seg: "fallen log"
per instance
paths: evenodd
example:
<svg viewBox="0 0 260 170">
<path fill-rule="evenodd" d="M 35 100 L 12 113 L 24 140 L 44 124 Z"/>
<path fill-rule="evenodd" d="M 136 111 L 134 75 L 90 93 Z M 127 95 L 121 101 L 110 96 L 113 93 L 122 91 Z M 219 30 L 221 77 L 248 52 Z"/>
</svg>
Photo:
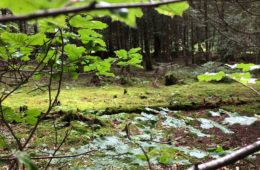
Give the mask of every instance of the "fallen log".
<svg viewBox="0 0 260 170">
<path fill-rule="evenodd" d="M 234 163 L 237 161 L 242 159 L 256 152 L 260 151 L 260 140 L 259 140 L 254 143 L 240 149 L 233 152 L 232 153 L 225 156 L 221 158 L 216 159 L 205 163 L 195 165 L 189 168 L 188 170 L 211 170 L 220 168 Z"/>
</svg>

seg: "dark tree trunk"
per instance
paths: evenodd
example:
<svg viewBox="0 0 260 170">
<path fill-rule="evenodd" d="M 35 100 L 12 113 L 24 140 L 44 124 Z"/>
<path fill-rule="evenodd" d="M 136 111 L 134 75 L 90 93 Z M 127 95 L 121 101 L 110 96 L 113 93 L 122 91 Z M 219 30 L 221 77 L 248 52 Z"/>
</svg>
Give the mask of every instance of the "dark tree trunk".
<svg viewBox="0 0 260 170">
<path fill-rule="evenodd" d="M 204 16 L 205 32 L 205 49 L 206 47 L 205 57 L 206 61 L 209 61 L 209 44 L 208 40 L 209 38 L 208 34 L 209 30 L 208 23 L 208 1 L 206 0 L 204 0 L 204 13 L 205 11 Z"/>
<path fill-rule="evenodd" d="M 193 18 L 191 18 L 191 37 L 190 42 L 191 50 L 191 54 L 192 64 L 195 64 L 194 49 L 194 29 Z"/>
<path fill-rule="evenodd" d="M 145 50 L 144 59 L 145 69 L 146 71 L 150 71 L 153 70 L 152 61 L 150 51 L 149 35 L 148 32 L 148 22 L 147 18 L 144 18 L 143 23 L 143 28 L 144 42 L 144 46 Z M 145 8 L 144 11 L 146 10 Z M 146 13 L 147 15 L 147 12 Z"/>
</svg>

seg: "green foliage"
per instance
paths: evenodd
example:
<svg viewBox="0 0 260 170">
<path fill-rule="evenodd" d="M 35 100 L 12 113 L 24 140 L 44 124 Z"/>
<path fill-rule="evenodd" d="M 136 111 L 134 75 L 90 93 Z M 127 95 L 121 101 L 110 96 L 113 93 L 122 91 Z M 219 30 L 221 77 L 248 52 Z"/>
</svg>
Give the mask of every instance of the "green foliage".
<svg viewBox="0 0 260 170">
<path fill-rule="evenodd" d="M 35 125 L 38 119 L 38 118 L 41 114 L 41 112 L 39 110 L 35 109 L 31 109 L 27 110 L 23 113 L 18 113 L 14 111 L 14 110 L 9 107 L 3 107 L 3 114 L 5 119 L 9 122 L 24 123 L 32 125 Z"/>
<path fill-rule="evenodd" d="M 241 69 L 243 73 L 244 72 L 248 72 L 256 69 L 260 69 L 260 65 L 256 65 L 251 63 L 247 64 L 242 63 L 238 64 L 234 64 L 234 65 L 225 64 L 232 69 Z"/>
<path fill-rule="evenodd" d="M 115 51 L 115 53 L 118 58 L 117 66 L 118 65 L 122 67 L 132 66 L 135 67 L 140 68 L 144 68 L 141 65 L 142 59 L 142 55 L 140 53 L 141 48 L 133 48 L 128 51 L 121 49 L 123 50 L 119 50 Z"/>
<path fill-rule="evenodd" d="M 100 21 L 93 21 L 93 18 L 92 17 L 88 15 L 85 17 L 84 17 L 80 15 L 77 15 L 73 17 L 69 20 L 69 24 L 73 27 L 78 28 L 83 28 L 93 30 L 93 29 L 100 30 L 105 29 L 107 26 L 108 25 Z"/>
<path fill-rule="evenodd" d="M 242 69 L 243 72 L 247 72 L 250 71 L 252 66 L 255 66 L 255 64 L 249 63 L 251 64 L 246 64 L 242 63 L 240 64 L 236 64 L 238 65 L 234 68 L 237 68 Z"/>
<path fill-rule="evenodd" d="M 26 110 L 25 113 L 25 115 L 23 119 L 24 122 L 31 125 L 35 125 L 37 122 L 38 118 L 41 114 L 41 112 L 39 110 L 35 109 L 29 109 L 31 110 Z"/>
<path fill-rule="evenodd" d="M 9 8 L 15 14 L 23 14 L 30 13 L 34 12 L 38 10 L 44 10 L 52 8 L 58 8 L 63 6 L 69 0 L 40 0 L 36 1 L 24 0 L 22 4 L 20 0 L 15 0 L 11 1 L 7 0 L 1 0 L 0 3 L 0 8 Z"/>
<path fill-rule="evenodd" d="M 61 8 L 65 6 L 63 5 L 69 4 L 70 0 L 58 0 L 54 1 L 44 0 L 40 0 L 33 2 L 26 0 L 21 4 L 19 0 L 10 1 L 8 0 L 2 0 L 0 3 L 0 8 L 9 8 L 15 15 L 20 14 L 26 14 L 35 12 L 39 10 L 45 10 L 53 8 Z M 110 16 L 113 21 L 120 21 L 125 23 L 130 26 L 135 27 L 136 25 L 136 18 L 142 17 L 143 13 L 141 9 L 137 8 L 130 9 L 123 8 L 119 9 L 109 10 L 94 11 L 86 12 L 92 16 L 99 17 Z M 166 15 L 172 16 L 177 15 L 181 16 L 184 11 L 190 7 L 186 1 L 184 2 L 180 2 L 161 6 L 155 9 L 160 13 Z M 90 21 L 86 20 L 78 16 L 69 23 L 75 26 L 90 28 L 92 26 L 97 27 Z M 139 3 L 144 1 L 138 0 L 121 1 L 111 0 L 106 0 L 102 1 L 98 1 L 98 4 L 104 6 L 108 6 L 112 4 L 119 3 Z M 51 23 L 57 26 L 64 26 L 65 24 L 63 19 L 59 19 L 63 17 L 58 17 L 58 19 L 56 18 L 41 19 L 40 22 L 44 21 L 46 23 Z M 73 7 L 90 5 L 90 1 L 80 1 L 72 3 Z M 90 24 L 90 26 L 87 25 Z"/>
<path fill-rule="evenodd" d="M 6 141 L 5 136 L 4 138 L 1 134 L 0 137 L 0 148 L 4 148 L 8 146 L 7 142 Z"/>
<path fill-rule="evenodd" d="M 235 80 L 244 84 L 252 83 L 254 84 L 256 79 L 251 78 L 251 74 L 248 72 L 246 73 L 235 73 L 227 75 L 229 77 L 234 80 Z"/>
<path fill-rule="evenodd" d="M 71 61 L 75 61 L 79 59 L 85 51 L 85 48 L 83 47 L 77 47 L 76 45 L 72 44 L 68 44 L 66 45 L 65 45 L 64 49 L 66 53 Z"/>
<path fill-rule="evenodd" d="M 96 56 L 86 56 L 86 60 L 85 62 L 89 63 L 85 66 L 84 67 L 84 71 L 87 72 L 93 71 L 96 72 L 96 75 L 101 76 L 114 76 L 113 72 L 112 74 L 111 71 L 111 64 L 113 63 L 114 59 L 115 58 L 109 58 L 102 60 L 100 57 Z"/>
<path fill-rule="evenodd" d="M 5 31 L 1 34 L 1 38 L 2 42 L 5 46 L 6 47 L 0 47 L 0 53 L 1 51 L 0 57 L 5 60 L 7 61 L 13 59 L 15 59 L 23 61 L 29 61 L 30 59 L 29 57 L 33 50 L 34 46 L 41 45 L 47 40 L 45 35 L 43 33 L 39 33 L 34 35 L 30 35 L 19 33 L 13 33 Z"/>
<path fill-rule="evenodd" d="M 199 81 L 204 81 L 208 82 L 213 81 L 219 81 L 227 77 L 244 84 L 253 83 L 257 82 L 256 81 L 256 79 L 252 77 L 249 71 L 256 70 L 254 69 L 259 69 L 260 67 L 259 65 L 251 64 L 245 64 L 241 63 L 243 64 L 228 65 L 230 68 L 235 69 L 235 68 L 242 69 L 243 73 L 239 72 L 229 74 L 225 74 L 223 71 L 216 73 L 208 73 L 208 72 L 204 74 L 198 75 L 197 77 Z"/>
<path fill-rule="evenodd" d="M 20 115 L 13 110 L 12 108 L 8 107 L 3 107 L 2 110 L 5 120 L 7 120 L 9 122 L 21 122 L 23 121 L 21 117 L 21 115 Z"/>
<path fill-rule="evenodd" d="M 197 75 L 199 76 L 197 77 L 199 81 L 204 81 L 208 82 L 213 81 L 218 81 L 222 80 L 225 76 L 225 74 L 222 70 L 221 72 L 215 73 L 206 73 L 201 75 Z"/>
<path fill-rule="evenodd" d="M 189 6 L 188 2 L 184 1 L 186 2 L 180 2 L 172 4 L 163 5 L 155 9 L 158 11 L 156 12 L 160 12 L 158 13 L 166 15 L 170 16 L 179 15 L 177 16 L 182 16 L 184 11 L 188 9 L 189 7 Z"/>
</svg>

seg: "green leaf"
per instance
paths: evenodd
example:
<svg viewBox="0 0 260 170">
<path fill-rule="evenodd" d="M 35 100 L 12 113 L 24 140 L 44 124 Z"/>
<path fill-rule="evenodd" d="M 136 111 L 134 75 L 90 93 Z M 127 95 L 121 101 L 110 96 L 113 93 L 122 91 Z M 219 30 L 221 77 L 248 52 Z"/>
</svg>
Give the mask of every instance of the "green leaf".
<svg viewBox="0 0 260 170">
<path fill-rule="evenodd" d="M 163 164 L 167 165 L 172 163 L 173 162 L 173 158 L 168 155 L 164 155 L 160 156 L 158 161 L 162 164 Z"/>
<path fill-rule="evenodd" d="M 96 45 L 104 47 L 106 47 L 106 43 L 102 39 L 97 36 L 99 35 L 95 33 L 93 34 L 88 34 L 90 33 L 86 30 L 79 30 L 78 33 L 79 31 L 81 41 L 85 44 L 89 44 L 93 45 L 91 47 L 95 46 Z M 96 49 L 95 51 L 97 51 Z"/>
<path fill-rule="evenodd" d="M 14 121 L 20 123 L 18 122 L 22 122 L 22 119 L 20 115 L 16 113 L 15 112 L 12 108 L 8 107 L 3 107 L 3 111 L 4 117 L 6 120 L 11 122 Z"/>
<path fill-rule="evenodd" d="M 0 3 L 0 8 L 7 8 L 11 10 L 14 14 L 25 14 L 34 12 L 38 10 L 44 10 L 52 8 L 57 8 L 62 7 L 66 2 L 67 4 L 68 0 L 41 0 L 35 1 L 27 0 L 23 0 L 21 4 L 21 1 L 19 0 L 11 0 L 13 1 L 7 0 L 1 0 Z"/>
<path fill-rule="evenodd" d="M 41 33 L 40 33 L 33 35 L 29 36 L 27 41 L 25 42 L 29 45 L 43 45 L 46 40 L 47 40 L 45 34 Z"/>
<path fill-rule="evenodd" d="M 29 124 L 31 125 L 35 125 L 37 122 L 38 118 L 41 114 L 41 112 L 39 110 L 35 109 L 28 109 L 30 110 L 26 110 L 25 113 L 26 116 L 23 118 L 24 122 Z"/>
<path fill-rule="evenodd" d="M 8 55 L 8 51 L 5 47 L 1 46 L 0 47 L 0 55 L 1 59 L 5 60 L 6 62 L 9 58 Z"/>
<path fill-rule="evenodd" d="M 251 63 L 247 64 L 241 63 L 242 64 L 237 64 L 236 68 L 242 69 L 243 72 L 247 72 L 251 70 L 249 69 L 253 66 L 254 66 L 256 65 Z"/>
<path fill-rule="evenodd" d="M 112 19 L 112 21 L 120 21 L 126 24 L 131 27 L 136 27 L 136 18 L 139 18 L 143 16 L 143 13 L 141 9 L 139 8 L 135 8 L 131 9 L 121 8 L 123 9 L 110 10 L 94 11 L 88 12 L 89 14 L 93 16 L 100 17 L 110 16 Z M 108 1 L 104 2 L 100 2 L 100 4 L 109 5 Z M 141 1 L 136 1 L 132 0 L 132 2 L 139 2 Z M 122 1 L 123 4 L 126 1 Z M 117 2 L 119 2 L 118 0 Z"/>
<path fill-rule="evenodd" d="M 24 45 L 24 44 L 26 41 L 28 37 L 28 35 L 20 33 L 13 33 L 5 32 L 1 34 L 1 39 L 7 43 L 14 45 Z"/>
<path fill-rule="evenodd" d="M 70 72 L 70 77 L 74 80 L 78 79 L 79 75 L 79 73 L 75 72 Z"/>
<path fill-rule="evenodd" d="M 92 71 L 96 69 L 96 66 L 92 64 L 91 65 L 85 66 L 84 67 L 84 72 L 87 72 Z"/>
<path fill-rule="evenodd" d="M 183 15 L 183 12 L 189 8 L 189 6 L 188 2 L 184 1 L 186 2 L 180 2 L 171 4 L 163 5 L 161 6 L 156 8 L 157 12 L 164 15 L 172 16 L 176 15 L 181 16 Z"/>
<path fill-rule="evenodd" d="M 246 84 L 250 83 L 254 84 L 256 83 L 256 79 L 255 78 L 251 78 L 251 74 L 248 72 L 246 73 L 233 73 L 226 76 L 231 77 L 229 78 L 233 79 L 244 84 Z"/>
<path fill-rule="evenodd" d="M 79 29 L 78 32 L 80 35 L 88 36 L 87 35 L 90 37 L 102 38 L 103 36 L 95 31 L 90 29 Z"/>
<path fill-rule="evenodd" d="M 115 51 L 115 53 L 118 58 L 127 59 L 128 57 L 127 51 L 123 49 Z"/>
<path fill-rule="evenodd" d="M 38 119 L 35 117 L 31 116 L 27 116 L 23 118 L 24 122 L 31 125 L 35 125 L 36 124 Z"/>
<path fill-rule="evenodd" d="M 51 33 L 57 32 L 57 28 L 65 28 L 67 25 L 66 21 L 66 17 L 63 15 L 61 15 L 54 18 L 52 17 L 42 18 L 44 19 L 39 19 L 38 23 L 39 25 L 39 31 L 42 33 L 49 32 L 53 32 Z"/>
<path fill-rule="evenodd" d="M 36 81 L 38 81 L 42 79 L 43 75 L 42 73 L 36 73 L 33 75 L 33 79 Z"/>
<path fill-rule="evenodd" d="M 82 17 L 81 15 L 77 15 L 73 17 L 69 20 L 69 24 L 73 27 L 83 27 L 83 28 L 88 26 L 82 24 L 84 24 L 84 23 L 93 19 L 92 17 L 88 15 L 87 17 Z"/>
<path fill-rule="evenodd" d="M 96 29 L 101 30 L 107 28 L 107 24 L 104 23 L 100 21 L 92 21 L 92 17 L 88 16 L 86 17 L 82 17 L 81 15 L 77 15 L 75 16 L 71 19 L 70 19 L 69 23 L 72 27 L 79 28 Z"/>
<path fill-rule="evenodd" d="M 200 81 L 204 81 L 208 82 L 213 81 L 219 81 L 221 80 L 226 76 L 224 72 L 222 71 L 221 71 L 217 73 L 207 73 L 200 75 L 197 76 L 198 80 Z"/>
<path fill-rule="evenodd" d="M 140 47 L 138 48 L 134 48 L 130 49 L 128 53 L 131 54 L 137 53 L 140 52 L 141 48 Z"/>
<path fill-rule="evenodd" d="M 16 155 L 16 157 L 20 163 L 24 164 L 28 170 L 38 170 L 38 169 L 35 164 L 34 164 L 29 156 L 29 155 L 24 152 L 17 152 Z"/>
<path fill-rule="evenodd" d="M 8 146 L 8 145 L 5 138 L 4 137 L 0 135 L 0 148 L 4 148 Z"/>
<path fill-rule="evenodd" d="M 25 112 L 27 116 L 36 117 L 40 116 L 41 114 L 41 112 L 39 110 L 35 109 L 28 109 L 30 110 L 26 110 Z"/>
<path fill-rule="evenodd" d="M 74 61 L 81 57 L 84 52 L 85 52 L 85 48 L 83 47 L 77 47 L 76 45 L 72 44 L 67 44 L 66 46 L 65 44 L 64 50 L 68 56 L 70 60 Z"/>
</svg>

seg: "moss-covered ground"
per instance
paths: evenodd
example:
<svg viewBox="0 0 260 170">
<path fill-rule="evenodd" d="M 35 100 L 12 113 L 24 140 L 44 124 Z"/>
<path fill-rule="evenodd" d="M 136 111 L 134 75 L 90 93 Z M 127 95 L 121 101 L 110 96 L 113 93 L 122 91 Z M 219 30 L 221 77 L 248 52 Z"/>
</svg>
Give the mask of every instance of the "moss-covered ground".
<svg viewBox="0 0 260 170">
<path fill-rule="evenodd" d="M 151 107 L 162 106 L 166 107 L 171 105 L 175 106 L 190 105 L 202 105 L 208 102 L 211 103 L 221 102 L 244 101 L 250 104 L 244 108 L 245 112 L 246 112 L 247 107 L 249 112 L 256 113 L 256 110 L 252 109 L 259 103 L 259 98 L 249 89 L 237 83 L 207 83 L 198 82 L 184 85 L 162 86 L 155 88 L 151 84 L 126 87 L 117 85 L 109 85 L 98 87 L 87 87 L 68 85 L 63 86 L 59 100 L 64 111 L 65 110 L 73 110 L 77 109 L 82 110 L 100 110 L 110 108 L 132 109 L 142 107 Z M 17 108 L 25 105 L 29 108 L 36 108 L 43 111 L 47 108 L 48 100 L 48 93 L 46 92 L 36 91 L 28 93 L 32 88 L 25 87 L 15 93 L 6 100 L 4 104 L 10 107 Z M 260 82 L 253 86 L 258 90 L 260 90 Z"/>
<path fill-rule="evenodd" d="M 99 146 L 103 146 L 107 141 L 130 148 L 131 154 L 127 154 L 119 153 L 126 148 L 122 148 L 118 154 L 117 149 L 110 151 L 99 151 L 74 159 L 54 159 L 50 168 L 68 169 L 72 167 L 91 167 L 110 169 L 140 169 L 147 168 L 147 161 L 145 156 L 142 152 L 138 153 L 139 144 L 132 141 L 139 141 L 146 151 L 152 162 L 154 169 L 181 169 L 201 160 L 200 156 L 207 150 L 207 154 L 214 154 L 216 150 L 222 154 L 226 151 L 254 142 L 259 136 L 259 122 L 249 126 L 244 126 L 236 125 L 227 127 L 236 133 L 230 134 L 225 134 L 218 129 L 214 129 L 206 130 L 201 128 L 197 118 L 205 118 L 210 119 L 222 124 L 227 115 L 222 115 L 216 118 L 212 118 L 209 114 L 209 111 L 217 111 L 223 109 L 232 112 L 237 112 L 241 115 L 256 116 L 260 114 L 260 98 L 249 89 L 237 83 L 209 83 L 195 82 L 183 85 L 161 86 L 156 88 L 149 83 L 132 86 L 108 85 L 97 87 L 86 87 L 73 84 L 63 83 L 61 94 L 59 98 L 60 104 L 39 126 L 34 137 L 28 147 L 29 152 L 40 155 L 45 155 L 52 152 L 62 140 L 67 130 L 71 129 L 70 134 L 61 148 L 57 155 L 62 155 L 79 153 L 87 150 L 85 147 L 96 142 Z M 3 104 L 18 110 L 20 106 L 28 106 L 29 109 L 35 108 L 43 111 L 47 108 L 48 100 L 48 93 L 39 91 L 29 92 L 33 89 L 27 86 L 12 94 Z M 29 133 L 32 126 L 23 124 L 13 124 L 17 136 L 23 141 Z M 186 127 L 173 128 L 175 125 L 165 125 L 167 119 L 171 120 L 171 117 L 185 120 Z M 163 115 L 162 108 L 178 109 L 183 111 L 178 112 L 170 111 L 165 111 L 168 116 Z M 1 151 L 6 153 L 10 152 L 11 146 L 5 146 Z M 198 137 L 200 132 L 213 135 L 209 137 Z M 38 166 L 43 168 L 47 161 L 38 161 Z M 260 83 L 258 82 L 253 87 L 260 91 Z M 146 107 L 158 110 L 158 112 L 149 111 L 145 110 Z M 8 134 L 7 130 L 0 126 L 3 134 Z M 256 166 L 260 165 L 254 159 L 252 163 Z M 130 141 L 126 138 L 130 136 L 136 140 Z M 100 114 L 92 114 L 101 110 L 105 110 Z M 203 160 L 209 159 L 210 155 L 207 155 Z M 208 152 L 212 147 L 214 152 Z M 244 164 L 240 167 L 245 167 L 249 164 Z M 252 164 L 246 168 L 253 168 Z M 251 133 L 244 137 L 245 133 Z M 141 112 L 149 113 L 147 115 Z M 195 131 L 191 127 L 196 128 Z"/>
</svg>

